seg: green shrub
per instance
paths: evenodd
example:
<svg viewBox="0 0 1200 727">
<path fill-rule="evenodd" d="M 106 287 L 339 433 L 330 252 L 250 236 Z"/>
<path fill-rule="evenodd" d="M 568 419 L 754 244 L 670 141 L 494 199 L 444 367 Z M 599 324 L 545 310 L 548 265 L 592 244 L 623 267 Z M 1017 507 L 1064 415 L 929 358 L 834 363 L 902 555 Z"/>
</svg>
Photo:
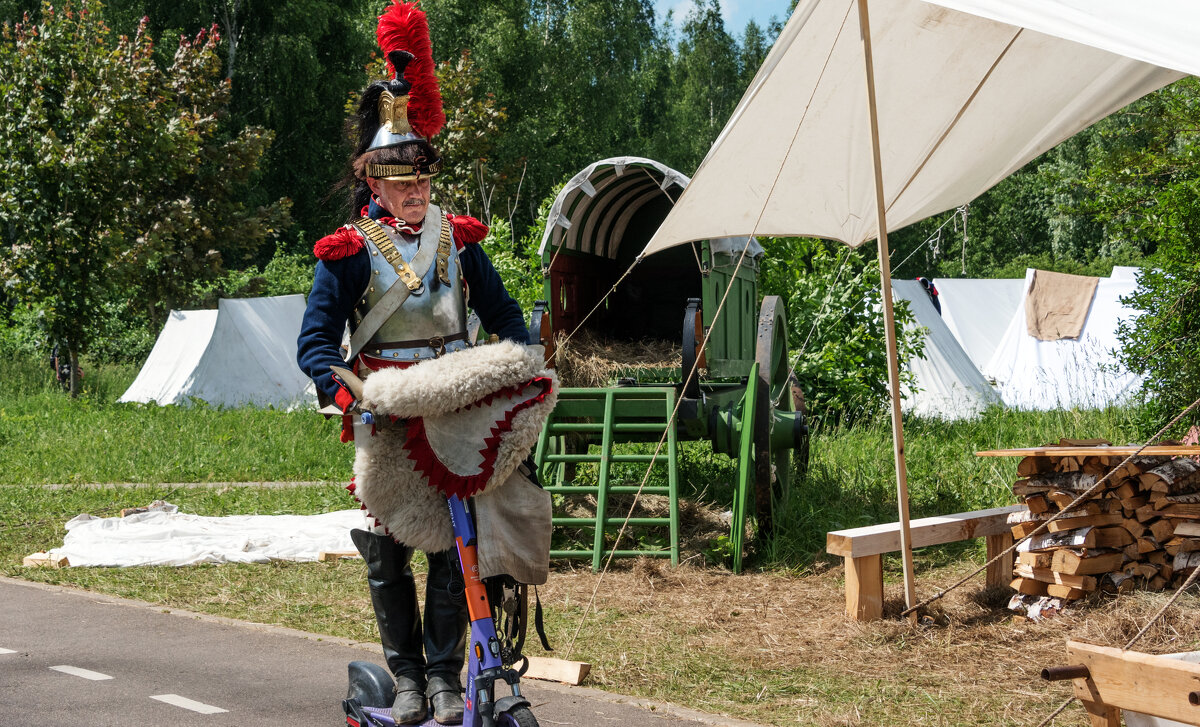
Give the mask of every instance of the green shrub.
<svg viewBox="0 0 1200 727">
<path fill-rule="evenodd" d="M 888 394 L 888 367 L 880 303 L 879 270 L 873 256 L 834 242 L 805 238 L 762 239 L 765 252 L 760 277 L 760 292 L 764 295 L 779 295 L 786 304 L 792 365 L 804 391 L 810 414 L 820 419 L 849 420 L 872 416 L 886 405 Z M 894 306 L 901 363 L 922 351 L 923 338 L 903 328 L 914 319 L 902 301 Z"/>
</svg>

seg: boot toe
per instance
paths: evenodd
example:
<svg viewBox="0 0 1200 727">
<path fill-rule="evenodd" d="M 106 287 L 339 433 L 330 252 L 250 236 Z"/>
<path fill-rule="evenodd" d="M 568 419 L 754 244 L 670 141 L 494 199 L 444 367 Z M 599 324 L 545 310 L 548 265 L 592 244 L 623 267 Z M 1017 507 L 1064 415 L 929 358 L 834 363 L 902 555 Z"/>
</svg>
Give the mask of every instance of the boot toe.
<svg viewBox="0 0 1200 727">
<path fill-rule="evenodd" d="M 431 703 L 434 719 L 438 724 L 447 725 L 457 725 L 463 723 L 465 705 L 461 690 L 456 680 L 450 680 L 439 677 L 430 677 L 426 693 Z"/>
<path fill-rule="evenodd" d="M 401 678 L 398 679 L 396 695 L 391 710 L 391 715 L 394 722 L 404 725 L 418 724 L 424 721 L 427 715 L 427 709 L 425 697 L 418 684 L 409 680 Z"/>
</svg>

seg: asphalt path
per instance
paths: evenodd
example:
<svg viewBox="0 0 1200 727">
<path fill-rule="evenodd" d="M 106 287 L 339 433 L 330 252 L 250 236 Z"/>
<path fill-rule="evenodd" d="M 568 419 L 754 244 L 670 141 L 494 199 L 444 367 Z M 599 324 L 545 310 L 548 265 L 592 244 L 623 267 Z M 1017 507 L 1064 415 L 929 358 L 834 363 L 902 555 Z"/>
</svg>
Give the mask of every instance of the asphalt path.
<svg viewBox="0 0 1200 727">
<path fill-rule="evenodd" d="M 126 727 L 133 725 L 170 725 L 174 727 L 219 727 L 230 725 L 261 727 L 333 727 L 346 724 L 340 703 L 346 692 L 346 665 L 355 659 L 383 663 L 378 645 L 161 608 L 151 604 L 0 577 L 0 725 Z M 707 715 L 670 705 L 629 698 L 595 690 L 526 679 L 521 686 L 542 726 L 665 727 L 679 725 L 716 725 L 724 727 L 757 727 L 749 722 Z"/>
</svg>

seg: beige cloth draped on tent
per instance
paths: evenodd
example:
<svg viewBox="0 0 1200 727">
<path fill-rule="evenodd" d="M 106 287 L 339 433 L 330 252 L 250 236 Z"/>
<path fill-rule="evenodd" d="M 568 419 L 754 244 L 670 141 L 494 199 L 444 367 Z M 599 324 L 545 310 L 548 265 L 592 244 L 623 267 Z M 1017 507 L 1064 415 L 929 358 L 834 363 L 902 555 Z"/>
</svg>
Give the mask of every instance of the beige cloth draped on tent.
<svg viewBox="0 0 1200 727">
<path fill-rule="evenodd" d="M 1081 334 L 1099 281 L 1097 277 L 1082 276 L 1037 270 L 1027 292 L 1025 309 L 1027 330 L 1030 335 L 1042 341 L 1051 341 L 1063 339 L 1077 339 Z"/>
</svg>

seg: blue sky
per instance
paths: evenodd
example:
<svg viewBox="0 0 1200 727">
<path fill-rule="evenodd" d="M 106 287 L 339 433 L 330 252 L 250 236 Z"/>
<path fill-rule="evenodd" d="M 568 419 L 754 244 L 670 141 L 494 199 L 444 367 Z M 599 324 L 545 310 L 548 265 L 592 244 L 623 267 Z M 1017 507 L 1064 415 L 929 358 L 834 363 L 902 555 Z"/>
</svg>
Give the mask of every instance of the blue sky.
<svg viewBox="0 0 1200 727">
<path fill-rule="evenodd" d="M 752 19 L 764 28 L 772 16 L 785 21 L 790 0 L 720 0 L 726 29 L 731 35 L 740 36 L 748 22 Z M 674 10 L 676 24 L 680 23 L 694 4 L 694 0 L 655 0 L 655 8 L 661 18 L 669 10 Z"/>
</svg>

